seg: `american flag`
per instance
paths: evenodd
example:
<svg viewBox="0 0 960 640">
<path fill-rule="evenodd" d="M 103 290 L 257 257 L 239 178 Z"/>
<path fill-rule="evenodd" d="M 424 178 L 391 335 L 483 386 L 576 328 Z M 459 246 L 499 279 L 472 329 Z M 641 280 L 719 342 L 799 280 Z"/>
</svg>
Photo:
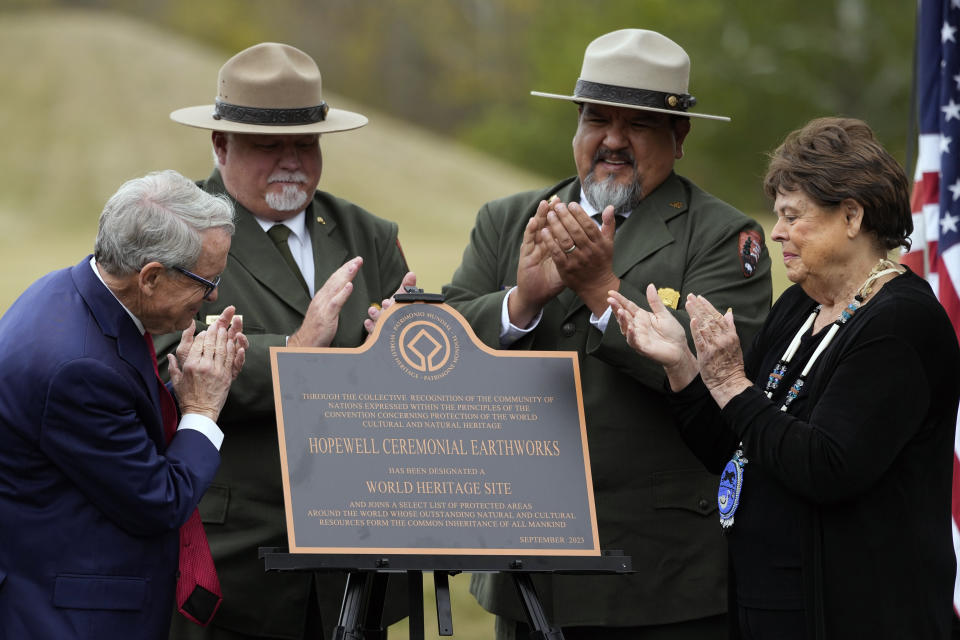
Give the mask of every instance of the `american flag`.
<svg viewBox="0 0 960 640">
<path fill-rule="evenodd" d="M 919 123 L 919 148 L 912 199 L 914 229 L 912 250 L 901 258 L 914 272 L 925 275 L 951 319 L 955 330 L 960 335 L 960 240 L 960 104 L 960 0 L 920 0 L 917 25 L 916 90 L 915 98 Z M 955 439 L 952 512 L 954 549 L 960 558 L 960 441 Z M 954 587 L 954 608 L 960 613 L 960 575 Z"/>
</svg>

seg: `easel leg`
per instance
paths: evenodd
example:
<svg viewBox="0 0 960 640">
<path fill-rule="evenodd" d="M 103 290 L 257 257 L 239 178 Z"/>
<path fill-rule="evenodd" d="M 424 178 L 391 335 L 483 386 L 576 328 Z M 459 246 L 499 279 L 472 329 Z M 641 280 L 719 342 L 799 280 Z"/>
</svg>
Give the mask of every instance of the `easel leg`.
<svg viewBox="0 0 960 640">
<path fill-rule="evenodd" d="M 438 629 L 439 636 L 453 636 L 452 613 L 448 578 L 448 574 L 444 571 L 433 571 L 437 609 Z"/>
<path fill-rule="evenodd" d="M 563 640 L 564 636 L 559 628 L 552 627 L 547 619 L 535 590 L 530 573 L 512 573 L 516 587 L 527 616 L 528 625 L 533 629 L 530 635 L 531 640 Z"/>
<path fill-rule="evenodd" d="M 409 636 L 410 640 L 424 640 L 424 612 L 423 589 L 423 575 L 421 571 L 409 570 L 407 573 L 409 597 L 409 613 L 408 622 Z"/>
<path fill-rule="evenodd" d="M 348 575 L 337 627 L 334 628 L 333 640 L 362 640 L 363 633 L 359 626 L 360 617 L 363 607 L 367 589 L 368 575 L 362 572 L 355 572 L 351 571 Z"/>
<path fill-rule="evenodd" d="M 360 572 L 352 571 L 348 575 L 338 624 L 333 633 L 333 640 L 385 640 L 387 633 L 382 624 L 382 617 L 388 578 L 386 574 L 378 572 Z"/>
<path fill-rule="evenodd" d="M 366 598 L 366 607 L 363 631 L 365 640 L 386 640 L 387 632 L 382 623 L 385 598 L 389 575 L 378 571 L 368 578 L 369 588 Z"/>
</svg>

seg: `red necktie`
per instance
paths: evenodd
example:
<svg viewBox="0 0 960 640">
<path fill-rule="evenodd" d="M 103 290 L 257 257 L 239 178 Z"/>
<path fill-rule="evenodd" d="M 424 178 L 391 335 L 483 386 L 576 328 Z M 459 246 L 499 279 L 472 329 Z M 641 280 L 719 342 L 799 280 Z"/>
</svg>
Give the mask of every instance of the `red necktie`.
<svg viewBox="0 0 960 640">
<path fill-rule="evenodd" d="M 176 590 L 176 600 L 179 612 L 190 620 L 205 627 L 212 619 L 222 601 L 222 593 L 212 556 L 199 513 L 199 509 L 195 509 L 188 520 L 180 529 L 180 545 L 178 578 Z M 176 432 L 178 423 L 175 401 L 159 375 L 154 344 L 150 333 L 145 333 L 145 340 L 149 348 L 158 384 L 165 441 L 169 444 Z"/>
</svg>

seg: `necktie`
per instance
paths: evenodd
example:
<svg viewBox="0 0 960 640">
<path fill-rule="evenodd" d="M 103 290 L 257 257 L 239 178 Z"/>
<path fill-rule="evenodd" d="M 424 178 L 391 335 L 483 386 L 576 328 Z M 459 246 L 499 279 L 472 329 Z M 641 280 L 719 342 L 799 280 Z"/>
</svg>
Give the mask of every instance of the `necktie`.
<svg viewBox="0 0 960 640">
<path fill-rule="evenodd" d="M 309 289 L 298 264 L 295 260 L 289 247 L 288 241 L 291 231 L 286 225 L 279 223 L 274 225 L 266 232 L 275 245 L 288 266 L 295 275 L 303 288 L 309 294 Z"/>
<path fill-rule="evenodd" d="M 179 567 L 176 591 L 176 600 L 179 612 L 190 620 L 205 627 L 212 619 L 222 600 L 222 594 L 218 578 L 198 509 L 195 509 L 186 523 L 180 528 Z M 154 344 L 150 333 L 145 333 L 144 337 L 150 352 L 157 380 L 161 406 L 161 413 L 165 439 L 168 444 L 176 433 L 178 421 L 175 401 L 159 375 Z"/>
</svg>

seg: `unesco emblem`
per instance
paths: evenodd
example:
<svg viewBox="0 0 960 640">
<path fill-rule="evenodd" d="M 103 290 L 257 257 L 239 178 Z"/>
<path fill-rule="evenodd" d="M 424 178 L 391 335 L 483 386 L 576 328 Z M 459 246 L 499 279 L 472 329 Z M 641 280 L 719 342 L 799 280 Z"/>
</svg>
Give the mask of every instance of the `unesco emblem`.
<svg viewBox="0 0 960 640">
<path fill-rule="evenodd" d="M 433 312 L 416 310 L 408 313 L 398 320 L 390 337 L 390 349 L 394 362 L 406 373 L 412 377 L 428 381 L 443 378 L 455 367 L 459 360 L 459 341 L 446 319 Z"/>
</svg>

